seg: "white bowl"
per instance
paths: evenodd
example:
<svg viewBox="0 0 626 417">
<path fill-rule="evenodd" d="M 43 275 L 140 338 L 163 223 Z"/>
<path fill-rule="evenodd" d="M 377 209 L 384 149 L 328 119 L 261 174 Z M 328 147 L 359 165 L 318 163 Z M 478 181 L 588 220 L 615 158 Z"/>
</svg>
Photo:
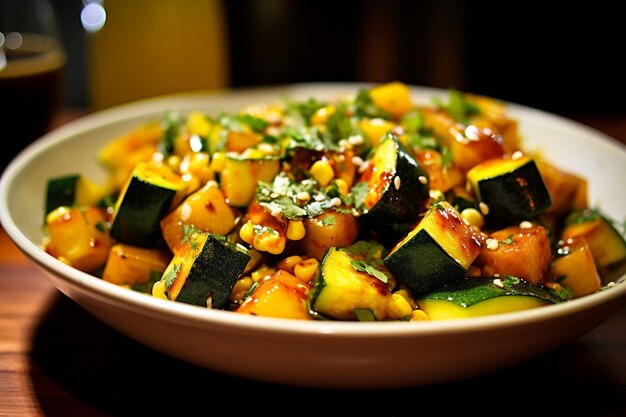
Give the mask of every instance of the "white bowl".
<svg viewBox="0 0 626 417">
<path fill-rule="evenodd" d="M 355 322 L 301 321 L 250 316 L 161 300 L 111 284 L 63 264 L 40 249 L 45 189 L 47 178 L 78 171 L 97 181 L 104 180 L 106 174 L 96 162 L 96 152 L 106 141 L 145 120 L 159 118 L 168 110 L 202 110 L 212 113 L 235 110 L 247 104 L 285 98 L 306 99 L 312 96 L 322 100 L 353 93 L 364 84 L 306 84 L 215 93 L 202 93 L 168 96 L 137 102 L 88 115 L 51 132 L 25 149 L 7 168 L 0 182 L 0 220 L 9 236 L 22 252 L 38 266 L 58 289 L 100 319 L 134 339 L 157 350 L 202 367 L 247 378 L 301 386 L 335 388 L 381 388 L 415 386 L 451 381 L 475 376 L 516 364 L 555 349 L 585 334 L 619 310 L 626 302 L 626 284 L 621 283 L 625 275 L 614 277 L 619 283 L 608 290 L 569 302 L 532 310 L 463 320 L 422 322 Z M 519 119 L 526 149 L 540 149 L 556 164 L 589 179 L 590 202 L 615 219 L 626 219 L 626 198 L 621 181 L 626 177 L 626 148 L 615 140 L 586 126 L 540 111 L 510 103 L 511 115 Z M 414 101 L 428 104 L 433 96 L 446 97 L 443 90 L 413 87 Z"/>
</svg>

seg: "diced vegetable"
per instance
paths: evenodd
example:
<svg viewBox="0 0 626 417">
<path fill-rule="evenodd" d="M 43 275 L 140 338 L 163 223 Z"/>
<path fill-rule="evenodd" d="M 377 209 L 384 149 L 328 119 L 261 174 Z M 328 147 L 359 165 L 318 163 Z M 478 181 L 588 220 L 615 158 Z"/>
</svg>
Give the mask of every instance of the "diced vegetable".
<svg viewBox="0 0 626 417">
<path fill-rule="evenodd" d="M 283 270 L 279 270 L 268 278 L 261 280 L 253 291 L 234 311 L 238 313 L 269 317 L 309 320 L 314 319 L 309 313 L 307 305 L 307 301 L 309 289 L 309 285 L 305 283 L 288 272 Z"/>
<path fill-rule="evenodd" d="M 584 237 L 577 237 L 558 242 L 560 243 L 557 251 L 558 257 L 554 260 L 550 271 L 551 279 L 560 285 L 566 287 L 572 291 L 572 297 L 576 298 L 596 292 L 601 288 L 601 279 L 599 275 L 590 249 Z"/>
<path fill-rule="evenodd" d="M 483 203 L 488 221 L 493 227 L 501 227 L 510 225 L 517 221 L 533 219 L 550 207 L 551 203 L 551 197 L 546 187 L 534 161 L 525 155 L 520 157 L 507 159 L 505 158 L 491 159 L 475 166 L 466 174 L 479 201 Z"/>
<path fill-rule="evenodd" d="M 595 263 L 598 267 L 606 267 L 626 259 L 626 242 L 623 237 L 606 217 L 597 210 L 589 210 L 575 211 L 569 215 L 562 236 L 564 240 L 576 237 L 585 237 L 594 259 Z"/>
<path fill-rule="evenodd" d="M 175 250 L 173 258 L 160 279 L 165 285 L 167 299 L 212 308 L 221 309 L 225 308 L 234 285 L 250 260 L 250 256 L 236 248 L 220 237 L 206 233 L 192 233 L 187 240 Z"/>
<path fill-rule="evenodd" d="M 465 222 L 455 208 L 445 201 L 441 201 L 432 206 L 421 221 L 409 232 L 407 236 L 397 243 L 383 261 L 385 266 L 393 273 L 395 277 L 415 294 L 421 294 L 460 279 L 478 255 L 481 247 L 481 241 L 472 226 Z"/>
<path fill-rule="evenodd" d="M 524 222 L 520 225 L 507 227 L 491 233 L 487 239 L 476 260 L 476 264 L 482 268 L 483 275 L 492 276 L 503 276 L 507 274 L 521 278 L 534 285 L 541 285 L 549 269 L 552 258 L 551 243 L 545 228 L 541 225 Z"/>
<path fill-rule="evenodd" d="M 112 246 L 103 273 L 102 278 L 106 281 L 116 284 L 133 286 L 139 284 L 145 284 L 149 283 L 152 277 L 156 274 L 160 277 L 167 267 L 171 259 L 171 255 L 165 248 L 143 248 L 125 244 L 119 243 Z M 148 292 L 149 288 L 146 288 L 144 292 Z"/>
<path fill-rule="evenodd" d="M 111 237 L 120 242 L 143 247 L 155 247 L 162 239 L 160 222 L 163 217 L 168 214 L 172 206 L 177 206 L 186 191 L 186 187 L 180 177 L 163 167 L 147 163 L 140 163 L 133 171 L 125 186 L 118 197 L 113 215 L 111 231 Z"/>
<path fill-rule="evenodd" d="M 404 147 L 393 134 L 389 134 L 381 143 L 370 160 L 368 168 L 361 176 L 359 181 L 367 183 L 369 190 L 363 202 L 365 213 L 359 218 L 363 223 L 384 234 L 400 236 L 415 224 L 419 216 L 425 209 L 426 204 L 429 199 L 429 175 L 408 153 Z"/>
<path fill-rule="evenodd" d="M 458 282 L 447 285 L 424 295 L 416 300 L 419 309 L 425 312 L 431 320 L 442 320 L 475 317 L 530 309 L 557 303 L 564 301 L 546 289 L 525 283 L 514 277 L 509 276 L 501 278 L 486 277 L 466 278 Z"/>
<path fill-rule="evenodd" d="M 385 271 L 375 268 L 362 256 L 346 249 L 334 248 L 329 249 L 321 261 L 309 297 L 310 308 L 315 313 L 329 318 L 341 320 L 357 320 L 359 310 L 366 310 L 371 312 L 372 317 L 382 321 L 385 317 L 386 306 L 391 294 L 386 282 L 381 277 L 387 278 Z"/>
<path fill-rule="evenodd" d="M 107 218 L 104 210 L 96 207 L 86 207 L 74 208 L 62 206 L 51 211 L 46 218 L 46 224 L 49 240 L 46 245 L 46 251 L 55 257 L 84 272 L 93 272 L 105 264 L 113 242 L 107 231 Z"/>
</svg>

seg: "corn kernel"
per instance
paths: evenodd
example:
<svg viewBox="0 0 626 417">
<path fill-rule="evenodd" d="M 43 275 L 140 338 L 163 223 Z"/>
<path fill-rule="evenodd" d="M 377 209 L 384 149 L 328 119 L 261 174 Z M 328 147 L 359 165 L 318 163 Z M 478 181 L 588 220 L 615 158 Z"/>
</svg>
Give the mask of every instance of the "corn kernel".
<svg viewBox="0 0 626 417">
<path fill-rule="evenodd" d="M 331 166 L 328 162 L 323 160 L 319 160 L 314 163 L 311 168 L 310 171 L 311 176 L 323 187 L 327 186 L 333 180 L 334 176 L 334 172 Z"/>
<path fill-rule="evenodd" d="M 469 224 L 478 228 L 479 229 L 483 229 L 485 222 L 483 215 L 477 210 L 473 208 L 466 208 L 460 212 L 462 218 L 466 220 Z"/>
<path fill-rule="evenodd" d="M 386 309 L 386 313 L 387 317 L 391 318 L 400 319 L 411 315 L 413 310 L 412 310 L 411 306 L 403 296 L 396 293 L 393 293 L 387 303 Z"/>
<path fill-rule="evenodd" d="M 311 117 L 310 123 L 312 126 L 325 125 L 327 121 L 329 116 L 335 112 L 335 106 L 326 106 L 317 110 Z"/>
<path fill-rule="evenodd" d="M 426 313 L 422 310 L 413 310 L 411 314 L 410 322 L 411 321 L 426 321 L 430 320 L 430 319 Z"/>
<path fill-rule="evenodd" d="M 291 220 L 288 225 L 286 233 L 287 239 L 294 241 L 301 240 L 306 235 L 306 231 L 303 222 L 298 220 Z"/>
<path fill-rule="evenodd" d="M 222 172 L 226 165 L 227 156 L 225 153 L 221 152 L 215 152 L 212 156 L 211 162 L 210 165 L 213 171 L 216 172 Z"/>
<path fill-rule="evenodd" d="M 251 274 L 251 279 L 255 282 L 256 282 L 272 275 L 276 272 L 276 269 L 265 264 L 253 272 Z"/>
<path fill-rule="evenodd" d="M 404 289 L 401 289 L 393 293 L 404 298 L 409 304 L 412 308 L 412 309 L 416 308 L 416 304 L 415 301 L 408 291 Z"/>
<path fill-rule="evenodd" d="M 208 137 L 212 126 L 208 118 L 201 112 L 197 111 L 190 113 L 187 119 L 186 126 L 188 130 L 191 134 L 196 134 L 202 137 Z"/>
<path fill-rule="evenodd" d="M 157 281 L 153 284 L 152 291 L 152 296 L 158 298 L 166 300 L 168 299 L 166 293 L 166 286 L 164 281 Z"/>
<path fill-rule="evenodd" d="M 237 280 L 234 285 L 229 298 L 233 302 L 237 302 L 241 301 L 244 295 L 249 291 L 252 286 L 254 282 L 251 277 L 246 276 Z"/>
<path fill-rule="evenodd" d="M 167 163 L 168 167 L 174 171 L 178 171 L 181 161 L 181 157 L 177 155 L 171 155 L 171 156 L 167 158 Z"/>
<path fill-rule="evenodd" d="M 346 195 L 349 193 L 349 189 L 348 185 L 346 181 L 342 179 L 336 179 L 335 182 L 336 185 L 342 195 Z"/>
<path fill-rule="evenodd" d="M 263 252 L 267 252 L 271 254 L 277 255 L 281 254 L 284 250 L 286 245 L 286 238 L 282 236 L 277 233 L 267 233 L 267 232 L 259 235 L 255 235 L 253 239 L 252 246 L 256 249 Z"/>
<path fill-rule="evenodd" d="M 249 244 L 252 244 L 254 240 L 254 226 L 252 222 L 248 221 L 241 228 L 239 232 L 239 235 L 241 239 L 245 242 Z"/>
<path fill-rule="evenodd" d="M 318 260 L 315 258 L 309 258 L 311 259 L 304 260 L 297 264 L 294 269 L 294 275 L 298 278 L 304 282 L 310 282 L 313 278 L 315 274 L 319 264 Z"/>
<path fill-rule="evenodd" d="M 293 255 L 285 258 L 278 262 L 277 267 L 282 270 L 284 270 L 290 273 L 290 274 L 294 274 L 294 269 L 297 264 L 303 261 L 302 257 L 297 255 Z"/>
</svg>

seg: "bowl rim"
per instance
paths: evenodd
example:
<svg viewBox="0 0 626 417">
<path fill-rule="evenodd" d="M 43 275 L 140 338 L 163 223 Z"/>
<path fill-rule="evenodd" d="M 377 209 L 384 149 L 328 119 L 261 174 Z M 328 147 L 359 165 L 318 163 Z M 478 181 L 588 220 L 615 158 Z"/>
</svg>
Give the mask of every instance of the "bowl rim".
<svg viewBox="0 0 626 417">
<path fill-rule="evenodd" d="M 27 258 L 48 273 L 87 292 L 88 296 L 101 299 L 118 307 L 147 315 L 156 314 L 162 319 L 190 326 L 211 328 L 236 332 L 249 332 L 288 336 L 293 335 L 320 337 L 368 338 L 374 334 L 378 337 L 423 337 L 488 331 L 525 325 L 570 316 L 615 301 L 621 297 L 626 304 L 626 275 L 620 276 L 617 284 L 609 289 L 570 301 L 541 308 L 463 319 L 411 322 L 374 322 L 312 321 L 243 315 L 221 310 L 213 310 L 191 305 L 163 300 L 124 288 L 75 269 L 50 256 L 37 244 L 31 241 L 16 225 L 8 206 L 9 193 L 17 184 L 20 174 L 33 158 L 43 153 L 52 145 L 69 140 L 73 137 L 129 118 L 150 114 L 179 103 L 190 109 L 190 101 L 214 100 L 235 95 L 247 96 L 251 94 L 270 95 L 274 96 L 300 89 L 343 89 L 347 90 L 374 85 L 371 83 L 305 83 L 270 86 L 238 88 L 229 90 L 204 90 L 166 95 L 139 100 L 90 113 L 49 132 L 29 145 L 10 162 L 0 177 L 0 223 L 11 240 Z M 523 119 L 583 135 L 614 152 L 621 152 L 626 160 L 626 148 L 615 139 L 593 128 L 557 115 L 515 103 L 505 102 L 511 108 L 513 116 L 519 118 L 518 112 L 524 114 Z M 437 88 L 409 85 L 413 93 L 432 94 L 445 94 L 446 90 Z"/>
</svg>

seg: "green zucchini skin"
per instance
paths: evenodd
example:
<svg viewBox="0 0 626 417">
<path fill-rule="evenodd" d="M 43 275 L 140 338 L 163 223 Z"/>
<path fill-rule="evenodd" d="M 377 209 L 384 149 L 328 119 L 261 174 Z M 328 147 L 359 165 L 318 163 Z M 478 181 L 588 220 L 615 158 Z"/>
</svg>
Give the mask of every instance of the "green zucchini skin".
<svg viewBox="0 0 626 417">
<path fill-rule="evenodd" d="M 423 300 L 443 300 L 448 301 L 462 307 L 466 308 L 489 299 L 506 296 L 517 296 L 534 297 L 551 304 L 563 302 L 564 300 L 543 287 L 535 286 L 518 279 L 511 283 L 507 282 L 506 278 L 501 280 L 503 285 L 499 286 L 494 283 L 495 277 L 467 277 L 451 284 L 448 284 L 433 291 L 423 294 L 420 298 Z"/>
<path fill-rule="evenodd" d="M 358 218 L 365 225 L 380 232 L 382 236 L 400 237 L 408 231 L 419 219 L 419 215 L 425 211 L 429 198 L 429 175 L 408 152 L 404 146 L 394 134 L 388 134 L 381 144 L 388 140 L 394 141 L 396 156 L 396 162 L 392 177 L 383 190 L 380 198 L 373 207 Z M 400 178 L 400 187 L 396 188 L 394 178 Z M 426 179 L 425 183 L 420 182 L 420 177 Z"/>
<path fill-rule="evenodd" d="M 490 227 L 497 228 L 512 224 L 517 221 L 535 218 L 551 206 L 551 198 L 534 161 L 530 160 L 529 162 L 511 172 L 496 177 L 483 179 L 478 183 L 481 199 L 490 207 L 486 220 Z"/>
<path fill-rule="evenodd" d="M 330 247 L 323 257 L 317 270 L 307 302 L 311 312 L 315 317 L 340 320 L 358 320 L 358 310 L 369 310 L 378 321 L 385 318 L 385 308 L 391 293 L 386 283 L 367 273 L 355 270 L 352 265 L 353 261 L 361 260 L 368 261 L 355 253 L 343 248 Z"/>
<path fill-rule="evenodd" d="M 155 247 L 163 240 L 159 222 L 168 212 L 177 191 L 145 181 L 135 175 L 131 180 L 120 204 L 112 224 L 110 234 L 114 239 L 120 242 L 142 247 Z"/>
<path fill-rule="evenodd" d="M 70 207 L 74 205 L 76 198 L 76 189 L 80 175 L 78 174 L 72 174 L 65 176 L 51 179 L 48 181 L 46 195 L 46 203 L 45 210 L 47 214 L 58 207 L 63 206 L 68 206 Z"/>
<path fill-rule="evenodd" d="M 194 259 L 193 264 L 175 301 L 201 306 L 207 306 L 207 297 L 212 296 L 212 308 L 224 309 L 227 305 L 232 288 L 250 260 L 250 256 L 231 247 L 228 243 L 209 234 L 198 256 Z"/>
<path fill-rule="evenodd" d="M 416 295 L 422 294 L 458 280 L 463 276 L 466 270 L 445 251 L 430 235 L 426 230 L 422 229 L 418 232 L 407 242 L 398 248 L 384 259 L 384 264 L 394 276 L 411 290 Z"/>
</svg>

